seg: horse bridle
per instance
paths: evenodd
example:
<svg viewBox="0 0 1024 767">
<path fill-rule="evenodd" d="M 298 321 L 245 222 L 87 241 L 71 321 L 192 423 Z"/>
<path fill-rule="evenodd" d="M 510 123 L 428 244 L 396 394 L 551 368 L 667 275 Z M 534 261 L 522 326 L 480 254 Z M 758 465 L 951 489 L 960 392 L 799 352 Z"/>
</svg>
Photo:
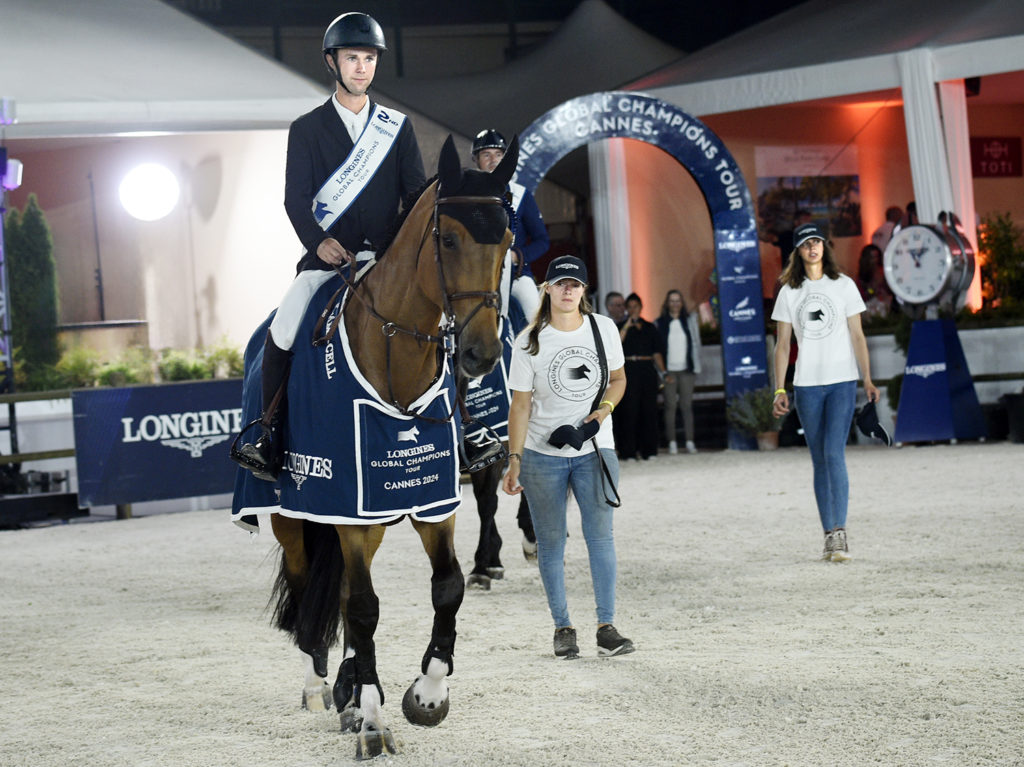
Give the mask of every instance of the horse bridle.
<svg viewBox="0 0 1024 767">
<path fill-rule="evenodd" d="M 455 371 L 457 349 L 456 340 L 466 326 L 482 308 L 495 308 L 500 310 L 501 300 L 499 291 L 463 291 L 449 293 L 442 263 L 439 218 L 441 205 L 458 204 L 496 204 L 507 208 L 509 201 L 497 196 L 458 195 L 447 197 L 437 196 L 434 201 L 431 224 L 424 232 L 417 250 L 417 260 L 429 234 L 434 240 L 434 256 L 443 303 L 442 307 L 445 323 L 440 334 L 432 335 L 418 330 L 401 327 L 378 313 L 375 308 L 358 290 L 358 282 L 352 282 L 338 266 L 334 266 L 344 283 L 333 295 L 323 310 L 313 331 L 313 346 L 322 346 L 329 342 L 336 332 L 344 312 L 339 310 L 324 336 L 318 336 L 346 287 L 351 289 L 351 294 L 360 300 L 371 316 L 381 323 L 381 330 L 386 340 L 385 350 L 388 393 L 392 406 L 405 416 L 414 416 L 432 423 L 450 422 L 457 406 L 465 415 L 465 407 L 458 394 L 449 414 L 443 419 L 429 417 L 411 410 L 400 404 L 394 394 L 391 370 L 391 339 L 399 333 L 410 336 L 420 343 L 434 343 L 450 360 Z M 481 298 L 464 320 L 459 323 L 453 307 L 453 301 Z"/>
</svg>

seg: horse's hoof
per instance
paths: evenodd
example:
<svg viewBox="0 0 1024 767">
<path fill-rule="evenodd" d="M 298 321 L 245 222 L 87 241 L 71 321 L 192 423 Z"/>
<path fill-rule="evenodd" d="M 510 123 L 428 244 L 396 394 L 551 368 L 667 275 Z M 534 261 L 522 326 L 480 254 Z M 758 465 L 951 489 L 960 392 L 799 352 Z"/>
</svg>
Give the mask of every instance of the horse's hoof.
<svg viewBox="0 0 1024 767">
<path fill-rule="evenodd" d="M 528 561 L 537 561 L 537 544 L 534 540 L 533 543 L 524 537 L 522 543 L 523 554 L 525 559 Z"/>
<path fill-rule="evenodd" d="M 487 575 L 493 580 L 499 580 L 503 579 L 504 571 L 504 566 L 498 566 L 494 567 L 486 567 Z"/>
<path fill-rule="evenodd" d="M 491 577 L 485 574 L 471 573 L 466 580 L 466 587 L 486 591 L 491 589 Z"/>
<path fill-rule="evenodd" d="M 382 755 L 385 750 L 391 754 L 397 754 L 398 752 L 393 735 L 389 729 L 385 728 L 384 730 L 372 730 L 358 733 L 356 759 L 361 760 L 371 759 Z"/>
<path fill-rule="evenodd" d="M 419 696 L 414 690 L 416 686 L 416 682 L 407 689 L 403 698 L 402 707 L 403 713 L 409 722 L 415 725 L 432 727 L 441 723 L 448 715 L 450 704 L 450 697 L 446 696 L 440 704 L 436 706 L 433 702 L 424 705 Z"/>
<path fill-rule="evenodd" d="M 340 728 L 342 732 L 359 732 L 362 726 L 363 718 L 360 709 L 350 704 L 339 711 L 340 723 Z"/>
<path fill-rule="evenodd" d="M 320 690 L 303 690 L 302 703 L 302 709 L 317 712 L 329 710 L 333 702 L 333 695 L 330 686 L 325 679 Z"/>
</svg>

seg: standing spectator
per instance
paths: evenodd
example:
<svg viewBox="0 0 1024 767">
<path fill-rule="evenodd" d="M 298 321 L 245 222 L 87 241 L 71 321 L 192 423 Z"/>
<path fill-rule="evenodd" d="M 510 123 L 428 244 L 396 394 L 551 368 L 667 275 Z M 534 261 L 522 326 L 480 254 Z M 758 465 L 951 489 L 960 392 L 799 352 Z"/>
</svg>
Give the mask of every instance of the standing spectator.
<svg viewBox="0 0 1024 767">
<path fill-rule="evenodd" d="M 680 290 L 672 289 L 667 294 L 659 317 L 656 322 L 661 339 L 661 345 L 665 350 L 665 361 L 664 392 L 665 408 L 664 415 L 666 436 L 670 455 L 678 454 L 676 435 L 676 411 L 681 408 L 684 425 L 686 451 L 692 454 L 698 452 L 694 440 L 694 420 L 692 404 L 695 378 L 701 371 L 700 353 L 701 349 L 699 326 L 696 312 L 689 312 Z"/>
<path fill-rule="evenodd" d="M 892 310 L 893 296 L 885 279 L 883 261 L 883 253 L 875 244 L 868 244 L 862 249 L 859 260 L 857 285 L 869 316 L 884 316 Z"/>
<path fill-rule="evenodd" d="M 615 325 L 607 318 L 594 314 L 584 292 L 588 274 L 583 260 L 572 256 L 555 258 L 548 267 L 539 311 L 533 324 L 516 339 L 508 380 L 513 393 L 509 422 L 509 468 L 502 483 L 506 494 L 526 493 L 537 534 L 539 568 L 554 626 L 554 655 L 561 657 L 578 657 L 576 631 L 570 618 L 565 591 L 564 555 L 567 532 L 567 493 L 571 489 L 577 501 L 588 552 L 597 613 L 598 655 L 618 655 L 634 651 L 633 643 L 614 628 L 616 565 L 613 530 L 613 507 L 607 500 L 606 470 L 613 485 L 617 483 L 618 467 L 609 419 L 626 386 L 622 351 Z M 595 333 L 599 333 L 609 375 L 602 393 L 603 374 Z M 553 440 L 554 432 L 568 430 L 576 432 L 576 443 Z"/>
<path fill-rule="evenodd" d="M 611 291 L 606 294 L 604 303 L 605 307 L 605 314 L 615 322 L 616 326 L 620 326 L 626 320 L 625 300 L 622 294 L 615 291 Z"/>
<path fill-rule="evenodd" d="M 645 461 L 657 456 L 659 441 L 659 428 L 657 406 L 657 397 L 660 387 L 660 376 L 665 369 L 661 338 L 656 326 L 641 317 L 642 302 L 638 294 L 632 293 L 626 299 L 627 320 L 620 326 L 620 336 L 625 358 L 625 372 L 629 383 L 621 404 L 621 417 L 615 420 L 616 428 L 615 435 L 620 457 L 626 460 L 635 459 L 638 453 Z"/>
<path fill-rule="evenodd" d="M 776 381 L 785 381 L 790 359 L 791 338 L 795 331 L 799 347 L 794 378 L 794 400 L 812 458 L 814 491 L 824 536 L 823 561 L 844 562 L 850 559 L 846 530 L 849 485 L 845 459 L 845 450 L 854 411 L 859 366 L 868 400 L 877 401 L 880 393 L 871 381 L 868 351 L 859 316 L 866 308 L 853 281 L 839 271 L 830 246 L 821 230 L 815 224 L 806 224 L 795 231 L 796 256 L 781 276 L 782 285 L 772 317 L 777 323 L 777 342 L 774 361 Z M 773 411 L 777 417 L 789 412 L 789 399 L 784 387 L 775 391 Z"/>
<path fill-rule="evenodd" d="M 885 216 L 886 220 L 876 229 L 872 235 L 872 243 L 880 251 L 884 253 L 886 247 L 893 234 L 895 228 L 900 222 L 903 216 L 903 210 L 897 206 L 892 206 L 886 209 Z"/>
</svg>

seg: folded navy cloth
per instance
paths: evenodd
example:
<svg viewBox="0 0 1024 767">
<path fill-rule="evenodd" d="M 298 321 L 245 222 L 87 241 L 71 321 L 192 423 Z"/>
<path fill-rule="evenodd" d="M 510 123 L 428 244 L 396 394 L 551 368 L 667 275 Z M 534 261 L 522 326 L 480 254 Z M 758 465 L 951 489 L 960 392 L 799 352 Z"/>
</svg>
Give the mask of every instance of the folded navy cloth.
<svg viewBox="0 0 1024 767">
<path fill-rule="evenodd" d="M 580 427 L 565 425 L 558 427 L 549 438 L 548 443 L 557 448 L 569 445 L 579 451 L 585 442 L 595 436 L 599 430 L 600 424 L 596 419 L 585 423 Z"/>
</svg>

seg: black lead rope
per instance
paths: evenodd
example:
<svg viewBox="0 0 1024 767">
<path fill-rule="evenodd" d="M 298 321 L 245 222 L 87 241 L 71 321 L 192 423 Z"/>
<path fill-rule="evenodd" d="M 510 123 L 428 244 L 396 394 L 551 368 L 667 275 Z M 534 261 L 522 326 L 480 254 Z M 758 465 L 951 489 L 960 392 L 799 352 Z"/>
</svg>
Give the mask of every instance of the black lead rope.
<svg viewBox="0 0 1024 767">
<path fill-rule="evenodd" d="M 600 385 L 591 411 L 599 409 L 602 400 L 609 380 L 609 374 L 606 355 L 603 343 L 596 320 L 592 313 L 588 315 L 593 333 L 600 366 Z M 602 490 L 607 504 L 614 508 L 619 508 L 622 503 L 613 479 L 599 447 L 595 435 L 592 439 L 595 450 L 601 465 L 603 475 Z M 610 488 L 615 500 L 610 499 L 605 485 L 605 480 Z"/>
</svg>

